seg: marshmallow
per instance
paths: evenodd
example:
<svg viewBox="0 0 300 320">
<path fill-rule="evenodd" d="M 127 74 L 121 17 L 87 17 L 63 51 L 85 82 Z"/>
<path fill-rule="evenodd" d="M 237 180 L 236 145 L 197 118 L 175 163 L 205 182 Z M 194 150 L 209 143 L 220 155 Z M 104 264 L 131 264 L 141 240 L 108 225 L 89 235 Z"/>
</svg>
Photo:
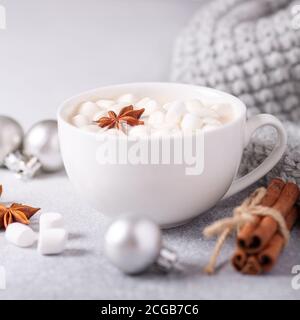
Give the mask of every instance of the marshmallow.
<svg viewBox="0 0 300 320">
<path fill-rule="evenodd" d="M 187 111 L 196 116 L 201 117 L 211 117 L 218 118 L 219 116 L 217 112 L 206 106 L 199 100 L 195 99 L 191 100 L 189 100 L 185 102 L 186 107 Z"/>
<path fill-rule="evenodd" d="M 203 123 L 206 125 L 221 126 L 222 124 L 222 122 L 217 119 L 209 117 L 204 117 L 206 118 L 202 118 Z"/>
<path fill-rule="evenodd" d="M 98 121 L 101 117 L 108 116 L 108 111 L 106 110 L 100 110 L 102 111 L 97 111 L 99 112 L 95 113 L 92 119 L 94 121 Z"/>
<path fill-rule="evenodd" d="M 115 104 L 117 103 L 113 100 L 103 99 L 101 99 L 97 101 L 96 104 L 101 108 L 108 109 L 114 105 Z"/>
<path fill-rule="evenodd" d="M 215 129 L 221 126 L 222 125 L 221 121 L 218 120 L 214 118 L 203 118 L 202 120 L 204 125 L 202 129 L 202 130 L 206 131 L 210 131 Z"/>
<path fill-rule="evenodd" d="M 220 103 L 212 105 L 210 109 L 216 112 L 219 116 L 221 118 L 226 121 L 229 121 L 232 116 L 232 108 L 229 104 L 223 103 Z"/>
<path fill-rule="evenodd" d="M 39 223 L 40 225 L 40 232 L 44 232 L 42 231 L 48 229 L 53 228 L 63 228 L 64 224 L 63 217 L 60 213 L 54 212 L 47 212 L 49 213 L 44 213 L 40 215 Z"/>
<path fill-rule="evenodd" d="M 79 111 L 80 114 L 85 116 L 89 119 L 92 119 L 95 113 L 98 113 L 96 112 L 100 111 L 100 107 L 95 103 L 90 101 L 83 103 L 80 108 Z"/>
<path fill-rule="evenodd" d="M 37 238 L 36 234 L 31 228 L 26 225 L 19 223 L 10 223 L 6 229 L 5 234 L 5 238 L 10 242 L 17 246 L 22 247 L 27 247 L 31 246 L 36 242 Z"/>
<path fill-rule="evenodd" d="M 165 104 L 161 107 L 166 111 L 168 111 L 171 106 L 172 106 L 172 102 L 169 102 Z"/>
<path fill-rule="evenodd" d="M 125 102 L 120 102 L 116 103 L 112 106 L 109 108 L 109 112 L 110 110 L 115 112 L 116 114 L 120 114 L 118 113 L 125 107 L 129 106 L 131 104 L 129 104 Z"/>
<path fill-rule="evenodd" d="M 131 127 L 133 128 L 129 129 L 129 136 L 136 137 L 147 136 L 148 134 L 148 129 L 147 127 L 143 125 L 138 125 L 140 126 Z"/>
<path fill-rule="evenodd" d="M 152 100 L 151 98 L 147 97 L 146 97 L 142 99 L 137 102 L 135 106 L 138 108 L 142 108 L 146 105 L 145 104 Z"/>
<path fill-rule="evenodd" d="M 38 252 L 43 255 L 49 255 L 62 253 L 65 249 L 67 242 L 67 233 L 65 229 L 59 228 L 55 228 L 51 229 L 45 229 L 41 232 L 40 233 L 38 241 Z"/>
<path fill-rule="evenodd" d="M 150 115 L 148 120 L 148 124 L 156 128 L 161 126 L 163 124 L 165 117 L 165 113 L 161 111 L 156 111 Z"/>
<path fill-rule="evenodd" d="M 123 95 L 122 95 L 117 99 L 118 103 L 126 103 L 128 105 L 133 105 L 136 101 L 137 100 L 135 96 L 132 94 L 128 93 Z"/>
<path fill-rule="evenodd" d="M 166 118 L 165 118 L 167 123 L 179 123 L 182 117 L 186 112 L 186 108 L 184 103 L 180 101 L 174 101 L 176 102 L 172 102 L 171 105 L 168 109 L 168 110 L 166 114 Z"/>
<path fill-rule="evenodd" d="M 192 113 L 195 109 L 205 107 L 205 105 L 198 99 L 191 99 L 186 101 L 185 100 L 185 104 L 188 111 Z"/>
<path fill-rule="evenodd" d="M 198 117 L 193 114 L 189 113 L 188 113 L 186 114 L 185 114 L 182 120 L 181 124 L 181 128 L 184 130 L 193 130 L 200 129 L 203 125 L 203 121 Z"/>
<path fill-rule="evenodd" d="M 229 121 L 232 117 L 233 112 L 231 105 L 226 103 L 221 100 L 211 100 L 207 102 L 203 102 L 197 98 L 186 100 L 178 100 L 167 102 L 161 107 L 157 101 L 151 98 L 146 97 L 136 102 L 136 97 L 131 93 L 126 93 L 119 96 L 116 100 L 108 99 L 99 99 L 96 103 L 89 101 L 82 103 L 79 109 L 79 113 L 72 119 L 74 125 L 81 128 L 86 131 L 116 136 L 120 136 L 125 134 L 120 130 L 114 129 L 101 128 L 95 124 L 101 117 L 108 116 L 108 110 L 114 111 L 118 115 L 123 108 L 133 104 L 135 109 L 146 109 L 142 115 L 143 126 L 132 127 L 128 126 L 127 131 L 128 135 L 134 137 L 149 135 L 175 135 L 181 131 L 204 129 L 207 131 L 214 129 Z M 156 130 L 151 132 L 151 128 Z"/>
<path fill-rule="evenodd" d="M 142 117 L 148 116 L 159 109 L 159 107 L 158 103 L 154 100 L 147 97 L 141 100 L 136 104 L 136 108 L 139 109 L 144 108 L 145 110 L 142 116 L 144 116 Z"/>
<path fill-rule="evenodd" d="M 155 137 L 160 137 L 167 136 L 171 135 L 172 131 L 170 129 L 166 128 L 161 128 L 163 129 L 152 130 L 152 131 L 151 135 Z"/>
<path fill-rule="evenodd" d="M 79 114 L 77 115 L 72 118 L 72 122 L 75 126 L 80 128 L 89 124 L 90 123 L 89 119 L 86 116 Z"/>
</svg>

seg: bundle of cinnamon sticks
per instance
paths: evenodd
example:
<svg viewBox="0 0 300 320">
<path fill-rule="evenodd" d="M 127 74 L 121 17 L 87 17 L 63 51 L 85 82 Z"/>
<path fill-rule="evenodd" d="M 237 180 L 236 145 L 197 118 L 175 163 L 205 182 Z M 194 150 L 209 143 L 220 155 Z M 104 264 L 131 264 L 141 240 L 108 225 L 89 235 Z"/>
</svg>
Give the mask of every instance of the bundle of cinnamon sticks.
<svg viewBox="0 0 300 320">
<path fill-rule="evenodd" d="M 281 252 L 285 245 L 285 239 L 279 228 L 278 223 L 270 216 L 255 216 L 253 220 L 245 224 L 238 233 L 237 238 L 237 248 L 232 258 L 232 263 L 236 270 L 243 273 L 254 275 L 270 271 L 276 263 Z M 299 189 L 296 184 L 289 182 L 286 183 L 282 180 L 277 178 L 272 180 L 267 188 L 267 192 L 261 201 L 260 205 L 275 209 L 281 214 L 285 221 L 287 229 L 291 230 L 298 217 L 298 209 L 296 203 L 299 197 Z"/>
</svg>

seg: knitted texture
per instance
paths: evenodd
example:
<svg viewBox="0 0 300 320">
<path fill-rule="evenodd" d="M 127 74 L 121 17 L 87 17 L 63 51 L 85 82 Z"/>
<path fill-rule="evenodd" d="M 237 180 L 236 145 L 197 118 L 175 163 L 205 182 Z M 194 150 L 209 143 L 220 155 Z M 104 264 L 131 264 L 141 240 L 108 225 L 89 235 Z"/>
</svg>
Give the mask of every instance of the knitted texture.
<svg viewBox="0 0 300 320">
<path fill-rule="evenodd" d="M 286 180 L 292 181 L 300 185 L 300 127 L 290 122 L 285 122 L 284 124 L 288 134 L 288 148 L 281 160 L 263 179 L 266 183 L 275 177 L 280 177 Z M 258 166 L 272 150 L 276 142 L 276 136 L 273 131 L 274 129 L 267 128 L 262 130 L 261 130 L 255 134 L 251 142 L 245 150 L 240 167 L 239 175 L 244 175 L 246 174 Z"/>
<path fill-rule="evenodd" d="M 176 44 L 171 77 L 173 81 L 177 81 L 213 87 L 234 94 L 244 101 L 248 108 L 248 114 L 270 113 L 285 121 L 285 126 L 289 135 L 289 143 L 288 150 L 279 164 L 267 175 L 267 179 L 276 176 L 293 179 L 300 184 L 300 58 L 300 32 L 293 27 L 293 19 L 292 8 L 300 1 L 282 0 L 217 0 L 211 2 L 200 10 L 181 34 Z M 240 170 L 240 175 L 250 171 L 260 163 L 270 152 L 274 143 L 273 130 L 260 130 L 245 151 Z"/>
</svg>

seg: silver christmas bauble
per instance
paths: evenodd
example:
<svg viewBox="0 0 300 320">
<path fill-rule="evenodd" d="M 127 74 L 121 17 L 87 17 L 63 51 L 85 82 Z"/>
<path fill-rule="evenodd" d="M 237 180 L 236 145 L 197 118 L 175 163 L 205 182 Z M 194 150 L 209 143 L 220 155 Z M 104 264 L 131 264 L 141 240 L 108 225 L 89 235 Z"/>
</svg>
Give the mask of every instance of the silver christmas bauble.
<svg viewBox="0 0 300 320">
<path fill-rule="evenodd" d="M 149 267 L 154 264 L 159 257 L 162 245 L 162 239 L 161 232 L 158 226 L 148 219 L 126 216 L 127 217 L 122 217 L 112 223 L 108 229 L 105 236 L 105 252 L 107 257 L 114 265 L 127 274 L 136 274 L 144 271 Z"/>
<path fill-rule="evenodd" d="M 63 166 L 63 164 L 60 152 L 58 136 L 57 121 L 53 120 L 44 120 L 34 125 L 28 132 L 25 136 L 23 144 L 23 152 L 25 156 L 29 157 L 33 157 L 37 159 L 41 165 L 42 170 L 49 172 L 54 172 L 60 170 Z"/>
<path fill-rule="evenodd" d="M 0 165 L 1 167 L 4 163 L 5 158 L 11 153 L 15 151 L 20 148 L 23 140 L 24 135 L 23 130 L 19 123 L 17 122 L 13 119 L 9 117 L 5 116 L 0 116 Z"/>
</svg>

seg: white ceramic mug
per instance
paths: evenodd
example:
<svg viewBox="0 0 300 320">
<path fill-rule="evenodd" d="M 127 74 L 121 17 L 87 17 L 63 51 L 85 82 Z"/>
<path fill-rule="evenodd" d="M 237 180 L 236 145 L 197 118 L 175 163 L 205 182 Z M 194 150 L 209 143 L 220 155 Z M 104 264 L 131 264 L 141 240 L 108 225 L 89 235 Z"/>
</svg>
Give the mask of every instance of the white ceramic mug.
<svg viewBox="0 0 300 320">
<path fill-rule="evenodd" d="M 133 83 L 129 84 L 107 86 L 83 93 L 72 98 L 63 103 L 58 112 L 59 136 L 62 155 L 68 176 L 81 196 L 85 198 L 92 206 L 101 212 L 112 217 L 125 213 L 130 213 L 146 216 L 151 218 L 163 227 L 169 227 L 182 224 L 192 219 L 213 206 L 222 198 L 231 196 L 255 182 L 272 169 L 284 153 L 287 139 L 285 131 L 280 121 L 272 115 L 264 114 L 258 115 L 246 120 L 246 107 L 242 101 L 231 95 L 214 89 L 185 84 L 165 83 Z M 114 98 L 129 92 L 141 97 L 148 96 L 163 102 L 181 99 L 183 100 L 197 98 L 222 101 L 231 104 L 234 114 L 232 121 L 215 130 L 204 132 L 204 169 L 201 175 L 185 175 L 185 165 L 150 165 L 98 164 L 96 154 L 100 142 L 96 134 L 81 130 L 70 124 L 69 120 L 76 106 L 82 102 L 92 100 Z M 255 130 L 265 125 L 269 125 L 275 128 L 278 134 L 278 141 L 272 152 L 262 164 L 244 177 L 235 180 L 244 148 L 248 143 Z"/>
</svg>

